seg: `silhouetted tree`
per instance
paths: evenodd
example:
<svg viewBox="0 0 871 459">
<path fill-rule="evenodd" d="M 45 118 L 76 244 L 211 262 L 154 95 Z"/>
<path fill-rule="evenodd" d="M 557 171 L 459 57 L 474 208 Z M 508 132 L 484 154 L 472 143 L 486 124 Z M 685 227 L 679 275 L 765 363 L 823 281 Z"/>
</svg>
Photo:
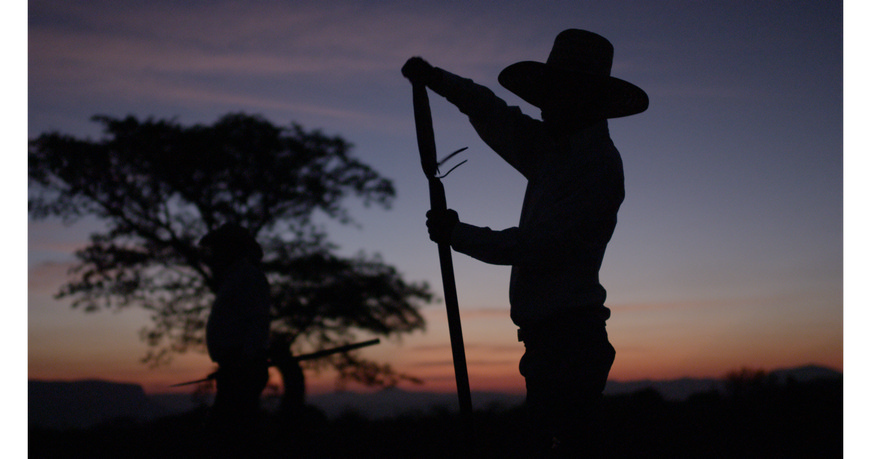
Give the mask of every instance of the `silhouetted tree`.
<svg viewBox="0 0 871 459">
<path fill-rule="evenodd" d="M 301 126 L 278 127 L 258 116 L 227 114 L 211 125 L 182 126 L 173 120 L 94 117 L 103 127 L 104 137 L 95 141 L 52 132 L 44 133 L 29 142 L 29 213 L 33 220 L 59 216 L 67 224 L 85 216 L 97 216 L 105 225 L 104 230 L 91 236 L 89 245 L 77 252 L 71 280 L 58 291 L 57 298 L 71 298 L 73 307 L 89 310 L 140 307 L 150 311 L 152 322 L 142 330 L 142 338 L 153 347 L 143 360 L 154 365 L 168 361 L 172 354 L 203 348 L 204 328 L 215 283 L 195 244 L 205 233 L 229 221 L 248 228 L 264 249 L 263 267 L 271 284 L 273 299 L 272 333 L 275 347 L 306 353 L 354 341 L 356 332 L 389 337 L 424 327 L 424 321 L 417 309 L 432 296 L 426 283 L 410 283 L 377 256 L 339 257 L 316 218 L 318 214 L 343 224 L 354 223 L 343 204 L 350 196 L 388 209 L 395 192 L 391 182 L 349 154 L 351 146 L 342 139 L 304 130 Z M 391 385 L 405 377 L 384 364 L 368 361 L 352 353 L 309 362 L 314 367 L 331 366 L 338 370 L 340 383 L 353 380 L 372 385 Z"/>
<path fill-rule="evenodd" d="M 726 389 L 729 395 L 736 398 L 745 398 L 749 396 L 757 396 L 775 387 L 777 382 L 773 375 L 767 373 L 760 369 L 754 370 L 746 367 L 739 370 L 727 373 L 725 377 L 726 385 Z"/>
</svg>

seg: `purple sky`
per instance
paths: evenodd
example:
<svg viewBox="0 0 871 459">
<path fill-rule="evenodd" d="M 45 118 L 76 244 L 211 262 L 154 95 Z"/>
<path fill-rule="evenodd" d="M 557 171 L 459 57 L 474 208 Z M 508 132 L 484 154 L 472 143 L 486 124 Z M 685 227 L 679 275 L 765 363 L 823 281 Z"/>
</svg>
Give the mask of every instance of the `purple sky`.
<svg viewBox="0 0 871 459">
<path fill-rule="evenodd" d="M 428 194 L 416 153 L 410 87 L 398 71 L 408 56 L 421 55 L 433 64 L 478 81 L 534 117 L 539 113 L 496 83 L 499 70 L 519 60 L 545 60 L 558 31 L 580 27 L 605 35 L 616 46 L 612 74 L 641 86 L 650 96 L 650 109 L 641 115 L 610 121 L 611 134 L 625 162 L 626 198 L 600 275 L 613 313 L 608 330 L 618 353 L 612 379 L 718 376 L 743 366 L 763 369 L 814 363 L 843 368 L 843 189 L 842 18 L 840 2 L 679 1 L 549 2 L 514 1 L 496 2 L 206 1 L 113 1 L 29 1 L 27 137 L 53 129 L 79 136 L 100 136 L 91 115 L 175 118 L 183 124 L 210 123 L 231 110 L 263 115 L 275 124 L 297 123 L 342 136 L 355 145 L 355 154 L 395 182 L 399 196 L 391 211 L 350 206 L 361 228 L 328 226 L 344 254 L 378 253 L 411 280 L 426 280 L 440 292 L 437 257 L 423 226 Z M 28 223 L 28 364 L 31 378 L 112 377 L 152 384 L 146 390 L 203 373 L 211 365 L 203 356 L 188 356 L 163 369 L 149 370 L 137 362 L 146 350 L 136 333 L 148 317 L 137 311 L 87 315 L 53 299 L 72 251 L 84 243 L 95 222 L 84 221 L 68 229 L 50 221 Z M 464 146 L 466 163 L 444 180 L 449 204 L 468 222 L 499 229 L 517 224 L 525 182 L 479 140 L 463 115 L 438 96 L 431 95 L 436 141 L 442 155 Z M 523 388 L 515 365 L 522 351 L 507 315 L 508 268 L 488 266 L 457 254 L 454 258 L 473 386 Z M 438 304 L 427 307 L 428 331 L 365 352 L 392 361 L 398 369 L 425 376 L 428 388 L 450 388 L 452 372 L 444 312 Z"/>
</svg>

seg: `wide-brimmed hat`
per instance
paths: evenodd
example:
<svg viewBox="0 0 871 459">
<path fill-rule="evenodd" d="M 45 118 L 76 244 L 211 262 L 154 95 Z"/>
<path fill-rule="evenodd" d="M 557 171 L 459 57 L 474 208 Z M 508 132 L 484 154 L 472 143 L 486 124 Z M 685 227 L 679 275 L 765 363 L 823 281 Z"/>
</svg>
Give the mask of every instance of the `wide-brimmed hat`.
<svg viewBox="0 0 871 459">
<path fill-rule="evenodd" d="M 557 97 L 569 100 L 575 98 L 581 101 L 590 100 L 592 94 L 600 101 L 595 114 L 608 118 L 623 117 L 640 113 L 647 109 L 649 102 L 647 94 L 640 88 L 623 80 L 610 76 L 613 54 L 613 45 L 602 36 L 585 30 L 570 29 L 562 32 L 556 37 L 553 47 L 546 62 L 523 61 L 509 66 L 500 73 L 498 80 L 504 87 L 536 107 L 542 108 L 549 98 Z"/>
</svg>

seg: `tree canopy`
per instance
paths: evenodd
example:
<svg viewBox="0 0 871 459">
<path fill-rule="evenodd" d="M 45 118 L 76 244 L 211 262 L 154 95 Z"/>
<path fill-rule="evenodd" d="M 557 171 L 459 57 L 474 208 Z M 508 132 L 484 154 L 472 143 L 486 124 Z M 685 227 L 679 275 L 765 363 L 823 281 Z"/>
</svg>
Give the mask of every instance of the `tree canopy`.
<svg viewBox="0 0 871 459">
<path fill-rule="evenodd" d="M 174 120 L 92 117 L 103 126 L 103 137 L 94 141 L 48 131 L 29 141 L 29 215 L 34 219 L 57 217 L 72 223 L 84 216 L 95 216 L 105 223 L 105 230 L 91 235 L 89 244 L 77 252 L 70 279 L 56 294 L 84 311 L 138 307 L 150 311 L 152 320 L 141 333 L 152 349 L 143 360 L 157 365 L 168 360 L 173 354 L 203 348 L 204 330 L 215 283 L 196 245 L 201 236 L 225 223 L 236 223 L 248 229 L 262 246 L 265 253 L 262 266 L 272 287 L 272 340 L 280 346 L 291 346 L 297 353 L 315 351 L 355 340 L 357 334 L 392 336 L 424 328 L 424 321 L 417 309 L 433 297 L 426 283 L 409 282 L 376 255 L 338 256 L 322 225 L 314 222 L 318 213 L 342 224 L 353 223 L 345 204 L 351 198 L 387 209 L 396 193 L 391 181 L 351 155 L 351 145 L 341 138 L 307 130 L 297 124 L 281 128 L 260 117 L 231 112 L 210 125 L 182 126 Z M 391 385 L 402 377 L 385 364 L 367 361 L 352 353 L 319 360 L 315 365 L 330 365 L 339 371 L 339 382 L 353 380 L 369 384 Z"/>
</svg>

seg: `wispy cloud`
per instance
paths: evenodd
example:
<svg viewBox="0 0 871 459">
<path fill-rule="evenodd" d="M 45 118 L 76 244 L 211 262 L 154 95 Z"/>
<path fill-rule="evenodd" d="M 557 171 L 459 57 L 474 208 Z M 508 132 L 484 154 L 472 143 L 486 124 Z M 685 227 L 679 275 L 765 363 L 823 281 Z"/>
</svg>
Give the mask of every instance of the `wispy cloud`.
<svg viewBox="0 0 871 459">
<path fill-rule="evenodd" d="M 480 367 L 487 366 L 510 366 L 515 367 L 518 363 L 518 359 L 467 359 L 467 365 L 470 366 Z M 416 361 L 406 364 L 406 366 L 414 368 L 428 368 L 432 367 L 443 368 L 441 367 L 453 369 L 453 361 L 449 360 L 439 360 L 427 361 Z"/>
<path fill-rule="evenodd" d="M 612 317 L 617 314 L 623 315 L 638 312 L 645 313 L 695 311 L 733 311 L 739 308 L 753 308 L 759 311 L 786 306 L 794 307 L 801 304 L 810 298 L 814 298 L 820 294 L 812 294 L 806 291 L 793 291 L 791 292 L 769 292 L 752 295 L 720 298 L 714 297 L 662 302 L 611 304 L 607 305 L 612 309 Z M 838 311 L 842 305 L 836 304 L 832 306 L 833 311 Z"/>
<path fill-rule="evenodd" d="M 219 2 L 179 4 L 167 9 L 158 5 L 127 2 L 106 3 L 103 8 L 93 8 L 92 3 L 63 2 L 52 5 L 50 10 L 38 1 L 31 9 L 30 43 L 32 64 L 66 63 L 55 71 L 99 72 L 112 71 L 130 74 L 144 71 L 195 74 L 276 75 L 348 73 L 398 70 L 397 64 L 416 52 L 476 64 L 496 62 L 504 66 L 506 53 L 517 54 L 517 47 L 507 45 L 510 31 L 493 27 L 485 35 L 476 30 L 474 41 L 464 37 L 463 27 L 475 27 L 468 18 L 462 19 L 449 9 L 417 11 L 392 5 L 362 7 L 350 2 L 294 3 L 291 7 L 285 2 Z M 445 33 L 445 24 L 451 24 L 451 33 Z"/>
<path fill-rule="evenodd" d="M 28 269 L 28 289 L 29 293 L 43 293 L 54 294 L 58 288 L 68 277 L 68 273 L 73 263 L 62 263 L 48 262 L 42 263 Z"/>
<path fill-rule="evenodd" d="M 424 345 L 414 346 L 409 348 L 410 351 L 417 352 L 442 352 L 446 350 L 449 351 L 450 349 L 450 345 L 446 343 L 444 344 Z"/>
<path fill-rule="evenodd" d="M 510 310 L 506 307 L 483 307 L 479 308 L 461 308 L 460 314 L 463 321 L 486 320 L 497 320 L 499 319 L 510 320 Z M 428 315 L 427 319 L 432 321 L 447 322 L 447 317 L 443 310 L 437 310 L 433 309 Z"/>
<path fill-rule="evenodd" d="M 484 75 L 495 77 L 495 69 L 525 54 L 524 41 L 511 40 L 513 32 L 495 22 L 482 33 L 479 24 L 449 8 L 414 9 L 402 4 L 342 2 L 201 2 L 34 2 L 30 4 L 29 43 L 29 82 L 32 116 L 38 116 L 43 106 L 55 113 L 64 109 L 94 113 L 107 109 L 150 110 L 154 107 L 179 107 L 200 112 L 226 112 L 227 106 L 259 113 L 290 113 L 295 118 L 330 119 L 380 132 L 397 125 L 397 119 L 379 112 L 371 97 L 387 85 L 401 84 L 400 66 L 411 55 L 421 55 L 475 78 Z M 452 32 L 444 32 L 449 23 Z"/>
<path fill-rule="evenodd" d="M 461 312 L 463 319 L 482 319 L 505 318 L 510 318 L 510 311 L 506 306 L 501 308 L 486 308 L 466 309 Z"/>
<path fill-rule="evenodd" d="M 505 352 L 516 353 L 518 349 L 517 346 L 490 344 L 484 344 L 469 342 L 464 344 L 464 348 L 468 351 L 478 352 L 499 353 Z M 424 353 L 432 353 L 450 351 L 451 348 L 449 343 L 443 344 L 423 345 L 410 347 L 408 351 Z"/>
<path fill-rule="evenodd" d="M 420 368 L 423 367 L 452 367 L 453 364 L 451 360 L 434 360 L 430 361 L 426 360 L 418 360 L 407 364 L 407 366 Z"/>
</svg>

